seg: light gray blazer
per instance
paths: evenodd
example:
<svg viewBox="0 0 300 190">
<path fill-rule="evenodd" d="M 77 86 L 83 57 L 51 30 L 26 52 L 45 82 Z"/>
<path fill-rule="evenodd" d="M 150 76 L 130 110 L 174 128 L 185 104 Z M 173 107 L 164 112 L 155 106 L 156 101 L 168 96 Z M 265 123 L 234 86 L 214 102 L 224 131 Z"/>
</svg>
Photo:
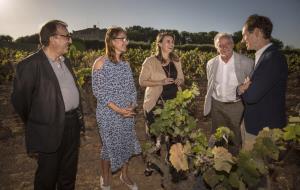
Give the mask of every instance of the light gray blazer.
<svg viewBox="0 0 300 190">
<path fill-rule="evenodd" d="M 219 56 L 217 56 L 208 61 L 206 68 L 207 78 L 208 81 L 207 86 L 207 92 L 205 98 L 203 115 L 205 116 L 209 114 L 211 110 L 211 99 L 213 91 L 214 86 L 213 86 L 215 82 L 217 70 L 219 63 Z M 243 55 L 233 52 L 234 59 L 235 71 L 238 82 L 239 85 L 243 83 L 246 77 L 248 77 L 252 71 L 254 67 L 254 61 L 251 59 Z"/>
</svg>

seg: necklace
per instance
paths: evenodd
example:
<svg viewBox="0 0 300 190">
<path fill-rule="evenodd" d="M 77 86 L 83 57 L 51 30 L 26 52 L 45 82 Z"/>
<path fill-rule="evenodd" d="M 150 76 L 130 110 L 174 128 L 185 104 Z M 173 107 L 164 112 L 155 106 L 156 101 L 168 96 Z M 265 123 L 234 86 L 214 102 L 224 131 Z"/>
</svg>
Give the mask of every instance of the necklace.
<svg viewBox="0 0 300 190">
<path fill-rule="evenodd" d="M 169 79 L 171 74 L 170 71 L 170 63 L 169 61 L 168 65 L 162 66 L 162 67 L 166 74 Z M 164 68 L 168 66 L 168 69 Z"/>
</svg>

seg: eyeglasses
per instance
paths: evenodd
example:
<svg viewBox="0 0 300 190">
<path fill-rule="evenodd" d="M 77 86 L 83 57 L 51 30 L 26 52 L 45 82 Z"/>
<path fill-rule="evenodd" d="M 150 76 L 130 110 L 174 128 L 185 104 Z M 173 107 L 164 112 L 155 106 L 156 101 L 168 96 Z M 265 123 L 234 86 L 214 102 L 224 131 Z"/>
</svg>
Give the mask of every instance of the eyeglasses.
<svg viewBox="0 0 300 190">
<path fill-rule="evenodd" d="M 120 39 L 124 42 L 129 42 L 129 39 L 126 37 L 117 37 L 112 39 Z"/>
<path fill-rule="evenodd" d="M 71 34 L 65 34 L 67 35 L 59 34 L 55 34 L 55 35 L 64 37 L 68 39 L 68 40 L 72 38 Z"/>
</svg>

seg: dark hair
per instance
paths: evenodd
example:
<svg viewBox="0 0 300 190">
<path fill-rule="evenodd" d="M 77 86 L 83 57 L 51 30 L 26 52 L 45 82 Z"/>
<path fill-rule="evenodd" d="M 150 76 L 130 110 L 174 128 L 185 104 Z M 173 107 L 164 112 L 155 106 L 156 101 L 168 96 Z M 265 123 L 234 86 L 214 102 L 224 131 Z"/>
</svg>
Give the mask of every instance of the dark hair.
<svg viewBox="0 0 300 190">
<path fill-rule="evenodd" d="M 124 33 L 127 34 L 125 30 L 123 28 L 119 27 L 109 27 L 106 33 L 105 40 L 105 48 L 106 54 L 108 57 L 108 59 L 114 63 L 115 63 L 119 62 L 117 61 L 115 49 L 113 45 L 112 40 L 114 40 L 120 33 Z M 123 52 L 120 56 L 120 59 L 123 60 L 124 60 L 124 54 Z"/>
<path fill-rule="evenodd" d="M 161 48 L 159 45 L 159 43 L 161 43 L 166 36 L 168 36 L 172 37 L 175 42 L 175 35 L 171 34 L 173 33 L 167 32 L 162 32 L 160 33 L 159 33 L 156 39 L 156 52 L 155 54 L 157 57 L 162 63 L 166 63 L 166 60 L 163 58 Z M 174 52 L 171 52 L 169 55 L 170 60 L 173 61 L 178 62 L 179 60 L 178 54 L 177 56 Z"/>
<path fill-rule="evenodd" d="M 49 41 L 50 37 L 55 35 L 59 26 L 63 27 L 67 27 L 68 26 L 65 22 L 58 20 L 52 20 L 43 25 L 41 29 L 39 34 L 40 44 L 43 46 L 47 46 L 49 45 Z"/>
<path fill-rule="evenodd" d="M 255 27 L 256 28 L 260 29 L 263 34 L 265 39 L 269 39 L 271 38 L 272 28 L 273 30 L 273 25 L 271 21 L 268 17 L 262 16 L 255 14 L 254 15 L 250 15 L 247 19 L 244 25 L 245 27 L 246 25 L 247 29 L 250 33 L 254 31 Z"/>
</svg>

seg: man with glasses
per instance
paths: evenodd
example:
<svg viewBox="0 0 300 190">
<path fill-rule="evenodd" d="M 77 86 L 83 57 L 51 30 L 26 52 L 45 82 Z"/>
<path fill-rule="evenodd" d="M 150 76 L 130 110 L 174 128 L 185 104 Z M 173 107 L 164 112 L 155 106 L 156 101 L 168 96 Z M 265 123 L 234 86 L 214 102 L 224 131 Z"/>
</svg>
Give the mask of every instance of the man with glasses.
<svg viewBox="0 0 300 190">
<path fill-rule="evenodd" d="M 39 36 L 42 47 L 40 50 L 21 61 L 17 66 L 12 95 L 12 103 L 16 111 L 22 119 L 25 125 L 25 138 L 27 151 L 29 155 L 37 159 L 38 166 L 35 174 L 34 185 L 34 190 L 52 190 L 56 189 L 63 190 L 73 190 L 75 187 L 75 182 L 77 170 L 80 136 L 80 130 L 84 131 L 84 125 L 82 115 L 78 86 L 69 60 L 63 56 L 67 52 L 72 40 L 67 28 L 67 23 L 57 20 L 52 20 L 42 26 Z"/>
</svg>

